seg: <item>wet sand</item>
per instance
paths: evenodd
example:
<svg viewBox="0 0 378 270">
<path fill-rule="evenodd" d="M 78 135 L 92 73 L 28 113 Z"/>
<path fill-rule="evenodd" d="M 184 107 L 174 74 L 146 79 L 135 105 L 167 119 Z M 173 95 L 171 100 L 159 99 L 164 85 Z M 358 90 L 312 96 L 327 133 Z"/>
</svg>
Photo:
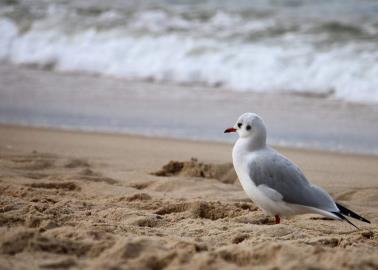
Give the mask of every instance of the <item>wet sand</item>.
<svg viewBox="0 0 378 270">
<path fill-rule="evenodd" d="M 280 148 L 282 152 L 299 165 L 311 181 L 320 185 L 330 192 L 334 198 L 372 221 L 370 225 L 355 221 L 360 230 L 340 221 L 327 220 L 315 215 L 304 215 L 282 220 L 282 224 L 275 225 L 272 217 L 265 216 L 244 194 L 230 165 L 232 145 L 228 144 L 165 139 L 157 139 L 123 135 L 75 132 L 5 126 L 0 127 L 0 269 L 252 269 L 378 269 L 378 156 L 350 155 L 316 151 Z"/>
<path fill-rule="evenodd" d="M 0 124 L 16 124 L 41 127 L 66 128 L 77 130 L 149 135 L 173 138 L 230 142 L 233 136 L 224 136 L 223 130 L 234 123 L 243 112 L 255 112 L 262 116 L 268 128 L 268 141 L 273 144 L 310 149 L 323 149 L 344 152 L 378 154 L 378 105 L 348 103 L 336 100 L 331 97 L 311 97 L 291 94 L 257 93 L 251 91 L 235 92 L 230 89 L 212 88 L 196 85 L 175 85 L 167 83 L 129 81 L 114 78 L 71 73 L 56 73 L 46 70 L 39 70 L 25 67 L 0 64 Z"/>
</svg>

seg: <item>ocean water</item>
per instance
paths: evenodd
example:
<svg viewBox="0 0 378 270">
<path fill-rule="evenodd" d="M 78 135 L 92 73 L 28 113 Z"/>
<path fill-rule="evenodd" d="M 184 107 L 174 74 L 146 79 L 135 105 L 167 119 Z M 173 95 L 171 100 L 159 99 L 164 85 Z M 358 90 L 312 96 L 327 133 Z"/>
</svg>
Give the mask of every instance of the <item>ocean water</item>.
<svg viewBox="0 0 378 270">
<path fill-rule="evenodd" d="M 20 65 L 60 72 L 85 73 L 130 80 L 145 80 L 190 85 L 202 85 L 237 92 L 259 92 L 273 94 L 287 93 L 355 103 L 378 104 L 378 1 L 364 0 L 260 0 L 256 1 L 240 0 L 201 0 L 184 1 L 176 0 L 93 1 L 67 0 L 9 0 L 0 2 L 0 61 L 7 64 Z"/>
</svg>

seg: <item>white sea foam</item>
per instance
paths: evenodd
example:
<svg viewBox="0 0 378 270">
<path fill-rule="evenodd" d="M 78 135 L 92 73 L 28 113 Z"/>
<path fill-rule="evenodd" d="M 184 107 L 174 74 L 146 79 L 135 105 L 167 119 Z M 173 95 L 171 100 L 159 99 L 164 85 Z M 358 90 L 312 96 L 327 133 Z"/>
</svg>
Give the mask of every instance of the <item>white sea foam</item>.
<svg viewBox="0 0 378 270">
<path fill-rule="evenodd" d="M 18 36 L 18 29 L 17 27 L 11 20 L 7 19 L 1 19 L 0 22 L 0 60 L 2 59 L 6 59 L 9 55 L 12 48 L 13 43 L 14 39 Z"/>
<path fill-rule="evenodd" d="M 0 19 L 0 59 L 17 64 L 31 64 L 59 71 L 86 72 L 119 77 L 129 79 L 149 79 L 182 83 L 199 83 L 238 91 L 287 92 L 334 97 L 342 100 L 364 102 L 378 102 L 378 52 L 376 44 L 367 42 L 363 44 L 348 42 L 335 44 L 331 42 L 325 46 L 321 42 L 324 35 L 312 35 L 310 43 L 308 33 L 290 31 L 291 25 L 280 25 L 270 17 L 256 20 L 246 20 L 241 16 L 218 11 L 209 20 L 192 19 L 188 20 L 177 14 L 170 14 L 163 10 L 150 10 L 138 12 L 128 17 L 114 11 L 106 11 L 97 16 L 92 25 L 86 21 L 77 25 L 76 17 L 70 14 L 72 20 L 63 24 L 61 20 L 67 20 L 65 10 L 61 11 L 58 16 L 55 8 L 50 7 L 46 18 L 34 21 L 27 31 L 20 31 L 16 23 L 9 18 Z M 264 39 L 256 39 L 262 35 L 272 35 Z M 275 38 L 276 31 L 281 31 L 279 38 Z M 95 23 L 101 24 L 106 23 L 106 27 L 99 27 Z M 113 21 L 117 21 L 113 27 L 108 27 Z"/>
</svg>

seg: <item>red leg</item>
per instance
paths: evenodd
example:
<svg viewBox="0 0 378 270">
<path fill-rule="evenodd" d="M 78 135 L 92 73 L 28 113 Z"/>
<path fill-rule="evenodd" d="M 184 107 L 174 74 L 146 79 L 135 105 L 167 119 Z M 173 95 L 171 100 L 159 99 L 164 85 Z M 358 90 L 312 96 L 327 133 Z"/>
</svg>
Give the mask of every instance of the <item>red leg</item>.
<svg viewBox="0 0 378 270">
<path fill-rule="evenodd" d="M 280 224 L 280 216 L 279 215 L 275 215 L 275 224 Z"/>
</svg>

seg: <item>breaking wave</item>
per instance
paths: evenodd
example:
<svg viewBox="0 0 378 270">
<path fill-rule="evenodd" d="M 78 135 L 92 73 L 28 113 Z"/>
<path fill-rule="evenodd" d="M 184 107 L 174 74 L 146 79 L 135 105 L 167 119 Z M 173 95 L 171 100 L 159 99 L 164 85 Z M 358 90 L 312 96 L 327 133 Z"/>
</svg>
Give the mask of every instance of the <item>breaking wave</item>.
<svg viewBox="0 0 378 270">
<path fill-rule="evenodd" d="M 247 13 L 240 11 L 216 9 L 212 11 L 204 8 L 194 12 L 182 6 L 167 8 L 152 6 L 134 9 L 126 8 L 122 9 L 106 8 L 102 9 L 80 8 L 64 5 L 51 4 L 46 7 L 36 6 L 31 7 L 8 5 L 2 8 L 0 14 L 0 60 L 15 64 L 31 65 L 56 71 L 83 72 L 129 79 L 164 81 L 189 84 L 203 84 L 237 91 L 284 92 L 322 97 L 330 97 L 353 102 L 378 102 L 378 24 L 375 20 L 361 22 L 354 18 L 349 21 L 342 20 L 330 21 L 316 19 L 303 21 L 288 20 L 281 14 L 251 10 Z"/>
</svg>

